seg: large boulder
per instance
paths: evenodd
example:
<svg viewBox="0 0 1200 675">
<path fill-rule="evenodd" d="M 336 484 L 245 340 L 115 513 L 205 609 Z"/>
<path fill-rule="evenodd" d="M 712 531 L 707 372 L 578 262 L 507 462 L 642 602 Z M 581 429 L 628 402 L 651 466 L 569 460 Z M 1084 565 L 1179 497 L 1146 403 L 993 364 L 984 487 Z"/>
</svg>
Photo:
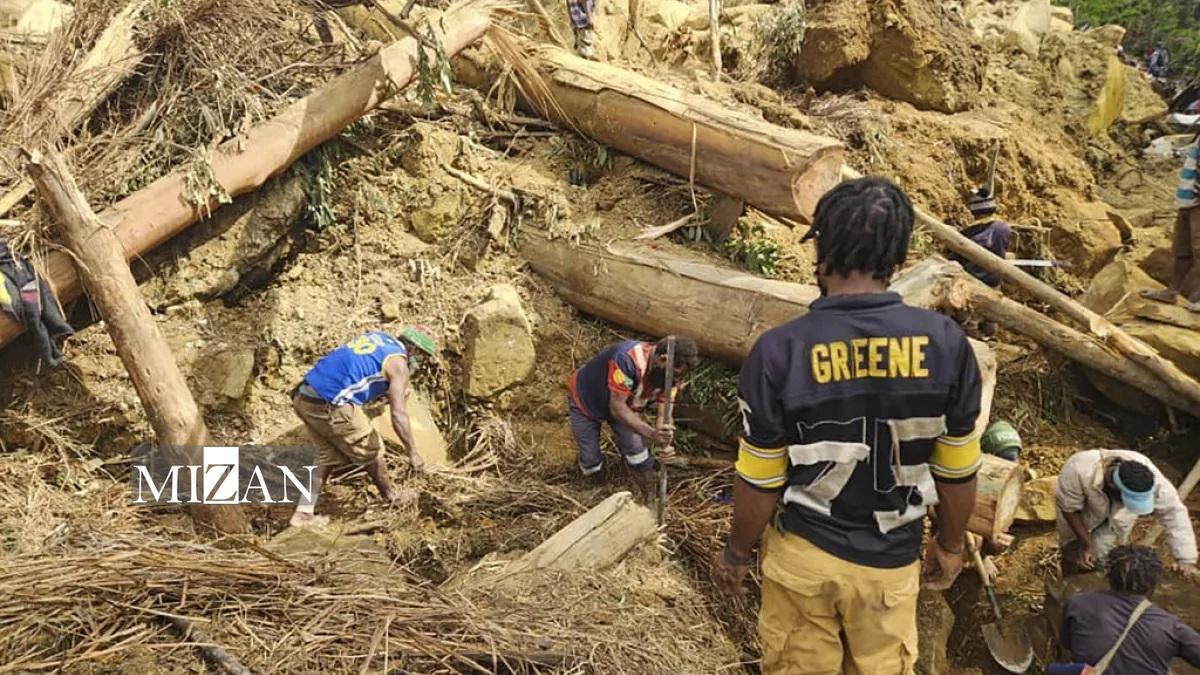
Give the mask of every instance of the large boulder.
<svg viewBox="0 0 1200 675">
<path fill-rule="evenodd" d="M 531 325 L 524 311 L 515 288 L 506 283 L 490 287 L 487 299 L 470 310 L 464 319 L 463 336 L 465 346 L 464 359 L 464 388 L 468 395 L 481 398 L 490 397 L 526 379 L 534 369 L 536 358 Z"/>
<path fill-rule="evenodd" d="M 953 113 L 972 107 L 977 101 L 983 84 L 985 63 L 979 43 L 960 15 L 941 3 L 932 3 L 921 0 L 816 0 L 809 5 L 808 25 L 795 69 L 798 77 L 818 87 L 843 88 L 864 84 L 890 98 L 911 103 L 918 108 Z"/>
<path fill-rule="evenodd" d="M 1056 521 L 1056 514 L 1054 497 L 1058 476 L 1044 476 L 1025 482 L 1022 488 L 1021 501 L 1017 511 L 1016 521 L 1026 523 L 1051 522 Z"/>
<path fill-rule="evenodd" d="M 1121 256 L 1096 274 L 1087 290 L 1080 298 L 1080 302 L 1090 309 L 1109 318 L 1131 335 L 1143 341 L 1192 377 L 1200 378 L 1200 338 L 1196 337 L 1200 329 L 1200 318 L 1179 306 L 1173 306 L 1144 299 L 1138 292 L 1143 289 L 1157 289 L 1163 287 L 1129 259 Z M 1087 371 L 1088 379 L 1106 396 L 1128 410 L 1142 414 L 1156 416 L 1162 413 L 1162 405 L 1150 397 L 1101 374 Z"/>
<path fill-rule="evenodd" d="M 1005 44 L 1019 49 L 1030 56 L 1037 57 L 1040 50 L 1042 38 L 1050 31 L 1052 18 L 1050 0 L 1032 0 L 1019 8 L 1010 22 L 1005 37 Z"/>
<path fill-rule="evenodd" d="M 1057 222 L 1053 223 L 1050 239 L 1054 251 L 1072 262 L 1072 271 L 1081 276 L 1088 276 L 1111 261 L 1122 245 L 1120 232 L 1109 217 L 1110 207 L 1102 201 L 1087 201 L 1071 190 L 1057 188 L 1052 191 L 1054 202 L 1061 208 L 1061 214 Z"/>
<path fill-rule="evenodd" d="M 802 79 L 818 85 L 830 82 L 840 73 L 857 67 L 869 57 L 874 36 L 868 0 L 819 1 L 807 4 L 807 24 L 801 54 L 796 63 L 796 73 Z"/>
</svg>

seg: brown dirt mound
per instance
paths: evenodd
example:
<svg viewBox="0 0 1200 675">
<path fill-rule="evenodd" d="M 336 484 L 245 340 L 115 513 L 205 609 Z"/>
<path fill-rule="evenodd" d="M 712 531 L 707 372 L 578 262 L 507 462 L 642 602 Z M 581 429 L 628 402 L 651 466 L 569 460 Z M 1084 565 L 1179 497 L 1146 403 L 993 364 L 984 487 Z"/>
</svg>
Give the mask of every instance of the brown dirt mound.
<svg viewBox="0 0 1200 675">
<path fill-rule="evenodd" d="M 843 88 L 864 84 L 893 99 L 908 102 L 919 108 L 951 113 L 968 109 L 976 104 L 983 83 L 984 67 L 977 41 L 959 16 L 940 3 L 917 0 L 887 0 L 869 3 L 864 0 L 820 0 L 810 4 L 810 23 L 796 68 L 798 78 L 823 88 Z"/>
</svg>

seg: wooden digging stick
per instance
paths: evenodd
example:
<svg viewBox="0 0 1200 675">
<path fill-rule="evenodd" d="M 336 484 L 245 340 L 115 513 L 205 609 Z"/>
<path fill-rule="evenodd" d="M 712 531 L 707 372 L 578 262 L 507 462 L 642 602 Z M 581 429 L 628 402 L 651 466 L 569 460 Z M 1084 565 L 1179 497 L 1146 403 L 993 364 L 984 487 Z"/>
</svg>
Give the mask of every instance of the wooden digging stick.
<svg viewBox="0 0 1200 675">
<path fill-rule="evenodd" d="M 666 369 L 664 381 L 664 397 L 662 421 L 666 428 L 673 428 L 673 391 L 674 387 L 675 335 L 667 336 L 667 354 Z M 659 462 L 658 488 L 656 506 L 656 522 L 660 527 L 664 524 L 667 493 L 668 470 L 665 462 Z"/>
</svg>

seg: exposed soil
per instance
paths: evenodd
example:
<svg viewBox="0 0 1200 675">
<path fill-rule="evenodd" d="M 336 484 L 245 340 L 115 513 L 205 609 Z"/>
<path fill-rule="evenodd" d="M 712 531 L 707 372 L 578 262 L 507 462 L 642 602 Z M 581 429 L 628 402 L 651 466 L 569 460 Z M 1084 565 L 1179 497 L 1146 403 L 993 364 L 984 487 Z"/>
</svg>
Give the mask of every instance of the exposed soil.
<svg viewBox="0 0 1200 675">
<path fill-rule="evenodd" d="M 284 554 L 325 554 L 329 560 L 368 559 L 379 583 L 448 590 L 528 550 L 629 479 L 619 461 L 610 461 L 604 486 L 583 484 L 566 418 L 565 381 L 570 373 L 605 344 L 634 334 L 574 310 L 522 262 L 515 227 L 493 237 L 487 230 L 506 206 L 447 172 L 447 165 L 525 197 L 523 218 L 568 237 L 620 240 L 703 207 L 711 196 L 701 187 L 554 127 L 499 122 L 512 111 L 462 87 L 431 105 L 412 100 L 364 119 L 257 195 L 243 198 L 136 266 L 149 304 L 218 441 L 247 444 L 303 438 L 287 394 L 316 359 L 357 331 L 430 325 L 443 349 L 441 368 L 420 379 L 455 455 L 482 468 L 469 474 L 414 476 L 400 458 L 390 463 L 395 479 L 422 492 L 414 508 L 385 510 L 362 475 L 338 476 L 322 495 L 321 508 L 336 524 L 326 535 L 280 534 L 289 514 L 282 507 L 255 511 L 256 535 Z M 1016 256 L 1069 259 L 1073 267 L 1045 279 L 1074 294 L 1119 253 L 1162 282 L 1168 270 L 1175 160 L 1144 157 L 1139 150 L 1158 129 L 1138 116 L 1158 102 L 1136 73 L 1127 73 L 1125 116 L 1098 134 L 1087 129 L 1099 94 L 1113 73 L 1100 36 L 1072 32 L 1048 35 L 1033 58 L 932 0 L 897 0 L 871 12 L 873 24 L 823 32 L 854 37 L 842 50 L 846 64 L 779 88 L 705 75 L 707 23 L 701 5 L 665 0 L 641 2 L 641 39 L 629 30 L 629 2 L 600 2 L 600 55 L 780 123 L 844 140 L 854 168 L 893 177 L 921 204 L 957 226 L 970 222 L 963 199 L 985 181 L 990 150 L 998 144 L 997 184 L 1003 217 L 1017 225 Z M 0 385 L 0 558 L 60 555 L 80 532 L 187 542 L 195 536 L 182 513 L 134 510 L 125 494 L 130 449 L 153 435 L 103 324 L 91 324 L 68 342 L 66 366 L 46 373 L 29 363 L 25 342 L 5 351 Z M 609 629 L 621 645 L 590 659 L 597 673 L 619 661 L 627 673 L 646 673 L 673 662 L 676 672 L 720 672 L 755 656 L 751 607 L 730 608 L 705 579 L 708 546 L 723 530 L 688 533 L 668 526 L 667 553 L 649 545 L 615 569 L 583 579 L 552 579 L 509 597 L 477 591 L 471 598 L 518 619 L 535 604 L 570 614 L 577 598 L 581 618 L 569 627 L 600 642 Z M 1190 420 L 1177 420 L 1181 434 L 1111 403 L 1070 362 L 1019 335 L 989 337 L 1001 368 L 992 416 L 1012 422 L 1024 440 L 1023 462 L 1036 475 L 1053 476 L 1072 452 L 1097 446 L 1147 451 L 1178 479 L 1195 459 Z M 531 377 L 490 400 L 469 400 L 462 392 L 462 317 L 495 283 L 515 285 L 531 324 L 538 363 Z M 1044 581 L 1056 575 L 1054 526 L 1015 526 L 1016 545 L 998 559 L 998 589 L 1012 621 L 1040 630 Z M 991 619 L 976 579 L 967 573 L 946 597 L 958 617 L 947 648 L 951 672 L 996 672 L 977 628 Z M 977 50 L 978 61 L 906 97 L 888 88 L 869 62 L 875 50 L 934 62 L 965 49 Z M 752 210 L 741 219 L 742 231 L 775 242 L 777 279 L 813 283 L 813 254 L 798 230 Z M 760 56 L 759 20 L 775 7 L 731 4 L 725 32 L 731 73 Z M 679 476 L 679 501 L 719 522 L 728 515 L 720 478 L 698 471 Z M 177 646 L 120 653 L 96 667 L 198 669 L 193 651 Z M 697 259 L 734 265 L 726 248 L 705 242 L 699 229 L 686 228 L 653 244 Z M 895 12 L 946 27 L 936 44 L 913 47 L 912 30 L 884 31 L 887 16 Z M 216 636 L 253 653 L 253 633 L 229 626 Z M 724 457 L 721 439 L 695 438 L 683 451 Z M 251 667 L 303 671 L 310 662 L 258 661 L 247 655 Z M 928 234 L 917 232 L 913 258 L 938 251 Z M 550 8 L 565 35 L 564 7 Z M 87 320 L 87 302 L 79 302 L 72 317 Z M 710 411 L 723 427 L 731 410 Z M 1132 229 L 1123 232 L 1110 213 L 1124 217 Z M 526 643 L 539 652 L 568 647 Z M 623 652 L 641 634 L 655 638 Z M 1007 19 L 1012 7 L 988 9 Z M 965 2 L 970 17 L 981 3 Z"/>
</svg>

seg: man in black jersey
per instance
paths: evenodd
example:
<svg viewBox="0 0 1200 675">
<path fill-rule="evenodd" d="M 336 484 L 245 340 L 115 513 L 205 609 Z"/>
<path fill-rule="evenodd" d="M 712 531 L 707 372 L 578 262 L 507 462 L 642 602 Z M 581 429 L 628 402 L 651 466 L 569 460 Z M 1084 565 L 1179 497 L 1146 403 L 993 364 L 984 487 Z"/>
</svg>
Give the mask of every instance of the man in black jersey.
<svg viewBox="0 0 1200 675">
<path fill-rule="evenodd" d="M 820 200 L 808 238 L 815 239 L 821 297 L 804 316 L 762 334 L 742 368 L 739 387 L 744 426 L 737 466 L 733 528 L 726 548 L 715 556 L 715 580 L 729 592 L 739 592 L 756 544 L 763 537 L 761 634 L 764 673 L 815 674 L 857 673 L 887 675 L 913 673 L 917 652 L 916 607 L 921 578 L 919 558 L 927 507 L 936 505 L 937 531 L 927 545 L 926 586 L 947 589 L 961 571 L 965 527 L 973 508 L 980 447 L 974 430 L 980 410 L 981 375 L 966 337 L 958 325 L 941 314 L 908 306 L 886 286 L 906 258 L 914 217 L 911 203 L 897 186 L 882 178 L 866 178 L 843 183 Z"/>
</svg>

